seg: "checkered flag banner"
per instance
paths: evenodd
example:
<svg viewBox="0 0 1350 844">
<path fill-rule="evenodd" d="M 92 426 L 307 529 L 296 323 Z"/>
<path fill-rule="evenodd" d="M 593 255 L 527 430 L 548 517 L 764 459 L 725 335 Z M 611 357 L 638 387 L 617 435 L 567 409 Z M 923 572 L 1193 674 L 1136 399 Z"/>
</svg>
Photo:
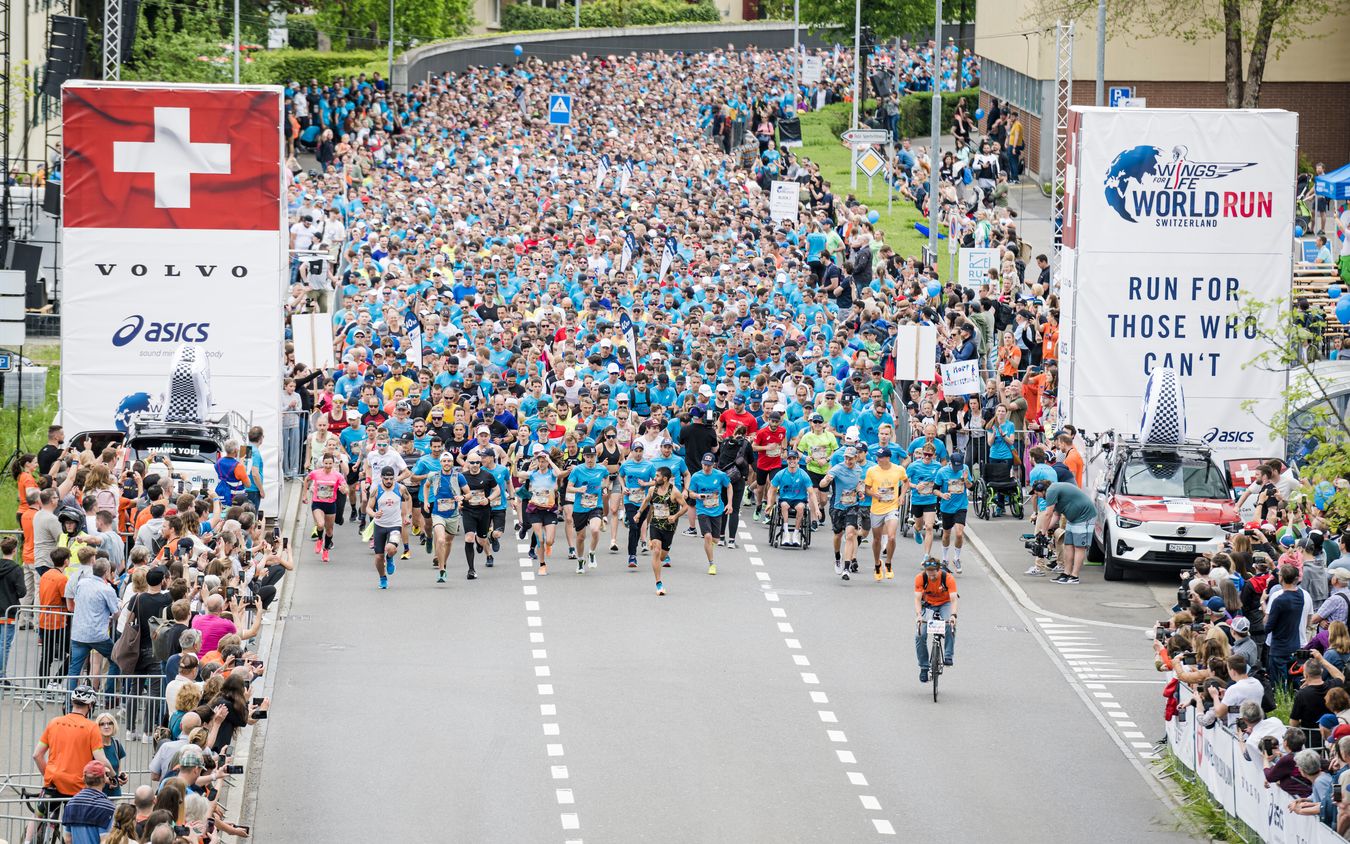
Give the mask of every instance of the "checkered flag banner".
<svg viewBox="0 0 1350 844">
<path fill-rule="evenodd" d="M 1180 379 L 1176 370 L 1171 368 L 1156 368 L 1150 375 L 1145 391 L 1139 437 L 1141 443 L 1147 445 L 1179 445 L 1185 441 L 1186 435 L 1185 401 Z"/>
<path fill-rule="evenodd" d="M 162 419 L 169 422 L 203 422 L 208 417 L 211 405 L 208 364 L 205 349 L 185 344 L 176 352 L 170 373 L 162 407 Z"/>
</svg>

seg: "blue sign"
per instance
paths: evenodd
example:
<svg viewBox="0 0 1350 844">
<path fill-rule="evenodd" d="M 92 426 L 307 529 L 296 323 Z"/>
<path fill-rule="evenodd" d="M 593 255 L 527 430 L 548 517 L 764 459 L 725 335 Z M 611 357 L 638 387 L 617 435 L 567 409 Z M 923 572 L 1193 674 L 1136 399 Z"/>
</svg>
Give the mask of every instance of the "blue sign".
<svg viewBox="0 0 1350 844">
<path fill-rule="evenodd" d="M 1316 262 L 1318 251 L 1318 245 L 1315 239 L 1307 238 L 1300 241 L 1302 249 L 1302 261 L 1308 263 L 1312 263 Z"/>
<path fill-rule="evenodd" d="M 1134 88 L 1129 86 L 1114 86 L 1108 88 L 1108 103 L 1110 107 L 1120 107 L 1122 99 L 1134 97 Z"/>
<path fill-rule="evenodd" d="M 549 95 L 549 123 L 557 125 L 570 125 L 572 121 L 572 96 L 568 94 L 554 93 Z"/>
<path fill-rule="evenodd" d="M 12 366 L 12 356 L 9 354 L 0 354 L 0 372 L 6 372 L 11 370 Z"/>
</svg>

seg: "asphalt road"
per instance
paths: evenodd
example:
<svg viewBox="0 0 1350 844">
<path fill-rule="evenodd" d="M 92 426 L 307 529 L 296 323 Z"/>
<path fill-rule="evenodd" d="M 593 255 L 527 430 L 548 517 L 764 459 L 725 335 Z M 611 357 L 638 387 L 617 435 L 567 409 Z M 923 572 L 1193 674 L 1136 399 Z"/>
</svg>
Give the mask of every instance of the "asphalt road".
<svg viewBox="0 0 1350 844">
<path fill-rule="evenodd" d="M 944 674 L 940 703 L 918 681 L 913 647 L 912 580 L 920 557 L 913 541 L 901 540 L 895 581 L 873 582 L 863 553 L 862 575 L 847 583 L 836 580 L 825 532 L 808 551 L 768 548 L 763 525 L 750 523 L 739 550 L 718 549 L 718 575 L 708 576 L 697 539 L 678 536 L 665 597 L 655 597 L 649 567 L 628 571 L 623 556 L 601 552 L 599 568 L 578 576 L 564 563 L 537 579 L 513 536 L 479 581 L 464 580 L 462 554 L 452 557 L 453 580 L 438 586 L 423 552 L 400 564 L 387 593 L 377 590 L 370 555 L 348 525 L 329 565 L 303 554 L 281 642 L 255 822 L 256 842 L 368 840 L 498 842 L 853 842 L 924 836 L 953 841 L 1177 841 L 1189 838 L 1143 773 L 1151 740 L 1161 735 L 1156 679 L 1109 663 L 1148 654 L 1141 630 L 1095 625 L 1022 609 L 972 552 L 965 564 L 956 666 Z M 1014 541 L 1019 528 L 1010 522 L 975 526 L 996 550 Z M 1010 572 L 1027 566 L 1020 544 L 1006 552 Z"/>
</svg>

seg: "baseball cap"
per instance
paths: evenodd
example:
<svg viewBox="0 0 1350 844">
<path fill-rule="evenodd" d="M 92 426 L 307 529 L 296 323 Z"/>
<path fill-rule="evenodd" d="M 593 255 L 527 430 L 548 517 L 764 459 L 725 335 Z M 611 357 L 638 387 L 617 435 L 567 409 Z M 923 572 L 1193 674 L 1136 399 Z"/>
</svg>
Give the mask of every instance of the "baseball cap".
<svg viewBox="0 0 1350 844">
<path fill-rule="evenodd" d="M 607 372 L 612 374 L 616 374 L 621 373 L 622 369 L 617 363 L 610 363 L 607 367 Z"/>
<path fill-rule="evenodd" d="M 194 748 L 186 748 L 181 753 L 179 759 L 179 769 L 194 768 L 201 768 L 204 764 L 202 756 L 200 752 Z"/>
<path fill-rule="evenodd" d="M 961 466 L 964 462 L 964 456 L 958 452 L 952 452 L 949 457 L 950 463 L 954 466 Z"/>
<path fill-rule="evenodd" d="M 1330 730 L 1334 730 L 1339 724 L 1339 717 L 1331 713 L 1327 713 L 1318 718 L 1317 726 Z"/>
<path fill-rule="evenodd" d="M 581 454 L 584 456 L 594 456 L 596 453 L 596 449 L 592 446 L 586 446 L 581 449 Z"/>
<path fill-rule="evenodd" d="M 476 433 L 484 433 L 491 434 L 491 430 L 489 426 L 485 425 L 481 425 L 476 429 Z"/>
<path fill-rule="evenodd" d="M 401 410 L 410 410 L 410 404 L 405 400 L 401 400 L 395 404 L 395 408 Z"/>
<path fill-rule="evenodd" d="M 1245 617 L 1236 617 L 1231 624 L 1231 629 L 1236 633 L 1246 633 L 1250 631 L 1250 621 Z"/>
<path fill-rule="evenodd" d="M 644 445 L 639 441 L 634 441 L 629 450 L 645 450 Z"/>
<path fill-rule="evenodd" d="M 95 778 L 101 777 L 107 775 L 107 768 L 103 763 L 97 760 L 92 760 L 83 767 L 83 776 Z"/>
<path fill-rule="evenodd" d="M 1227 611 L 1226 606 L 1222 598 L 1218 596 L 1213 596 L 1205 602 L 1206 608 L 1213 612 L 1226 614 Z"/>
<path fill-rule="evenodd" d="M 714 456 L 710 453 L 705 453 L 701 459 L 701 463 L 705 465 L 709 465 L 714 464 L 715 460 Z"/>
<path fill-rule="evenodd" d="M 396 473 L 395 469 L 391 466 L 384 466 L 381 471 L 381 477 L 394 477 Z"/>
<path fill-rule="evenodd" d="M 146 581 L 148 585 L 153 586 L 161 585 L 164 581 L 167 573 L 163 567 L 157 566 L 146 571 Z M 192 540 L 188 540 L 190 546 Z"/>
<path fill-rule="evenodd" d="M 824 418 L 820 413 L 816 413 L 812 414 L 809 421 L 813 423 L 819 422 L 824 423 Z"/>
</svg>

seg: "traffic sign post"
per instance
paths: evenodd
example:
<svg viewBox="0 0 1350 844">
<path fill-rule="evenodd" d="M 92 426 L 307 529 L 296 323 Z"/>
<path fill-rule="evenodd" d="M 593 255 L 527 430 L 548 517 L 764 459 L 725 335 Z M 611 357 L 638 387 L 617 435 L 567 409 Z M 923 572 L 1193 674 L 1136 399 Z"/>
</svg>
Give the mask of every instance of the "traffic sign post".
<svg viewBox="0 0 1350 844">
<path fill-rule="evenodd" d="M 889 131 L 882 129 L 851 129 L 842 133 L 840 137 L 843 142 L 854 145 L 871 145 L 888 143 L 891 139 Z"/>
<path fill-rule="evenodd" d="M 12 356 L 8 354 L 0 354 L 0 372 L 9 372 L 12 368 Z"/>
<path fill-rule="evenodd" d="M 548 103 L 549 123 L 555 125 L 570 125 L 572 121 L 572 95 L 560 93 L 550 93 Z"/>
<path fill-rule="evenodd" d="M 1108 103 L 1110 107 L 1121 107 L 1123 99 L 1134 98 L 1134 88 L 1131 86 L 1113 86 L 1108 89 Z"/>
</svg>

